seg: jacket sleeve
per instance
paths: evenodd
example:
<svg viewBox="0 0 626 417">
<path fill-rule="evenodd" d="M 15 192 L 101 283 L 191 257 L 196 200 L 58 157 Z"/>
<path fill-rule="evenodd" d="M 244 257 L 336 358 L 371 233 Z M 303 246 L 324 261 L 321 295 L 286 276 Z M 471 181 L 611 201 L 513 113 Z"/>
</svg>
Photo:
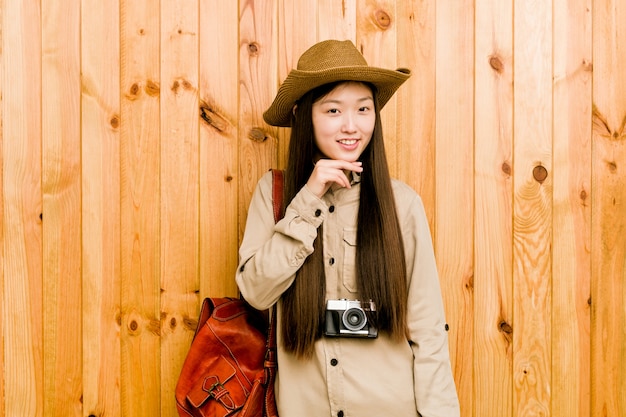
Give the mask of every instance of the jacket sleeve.
<svg viewBox="0 0 626 417">
<path fill-rule="evenodd" d="M 269 171 L 260 180 L 253 194 L 249 208 L 243 240 L 239 250 L 239 264 L 236 275 L 236 281 L 243 296 L 256 309 L 266 309 L 273 305 L 293 282 L 296 272 L 313 251 L 313 243 L 317 235 L 317 231 L 328 211 L 327 205 L 308 190 L 306 186 L 302 188 L 286 208 L 284 217 L 275 225 L 273 215 L 272 188 L 272 175 Z"/>
<path fill-rule="evenodd" d="M 424 417 L 458 417 L 460 413 L 458 398 L 450 363 L 447 328 L 442 297 L 430 232 L 422 201 L 415 193 L 412 201 L 409 205 L 402 224 L 409 278 L 408 320 L 409 340 L 414 356 L 414 386 L 417 411 Z"/>
</svg>

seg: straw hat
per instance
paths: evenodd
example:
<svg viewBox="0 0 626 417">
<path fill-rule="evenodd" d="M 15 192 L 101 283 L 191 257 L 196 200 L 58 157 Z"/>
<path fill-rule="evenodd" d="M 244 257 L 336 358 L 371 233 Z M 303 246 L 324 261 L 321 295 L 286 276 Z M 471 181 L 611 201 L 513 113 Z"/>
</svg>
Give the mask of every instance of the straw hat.
<svg viewBox="0 0 626 417">
<path fill-rule="evenodd" d="M 392 70 L 368 66 L 367 62 L 351 41 L 326 40 L 316 44 L 303 53 L 298 62 L 297 69 L 292 69 L 280 87 L 272 104 L 263 114 L 264 120 L 271 125 L 285 127 L 290 127 L 292 110 L 297 100 L 310 90 L 325 84 L 338 81 L 356 81 L 369 82 L 377 88 L 379 105 L 381 109 L 393 95 L 400 85 L 408 79 L 411 73 L 409 69 L 403 68 Z"/>
</svg>

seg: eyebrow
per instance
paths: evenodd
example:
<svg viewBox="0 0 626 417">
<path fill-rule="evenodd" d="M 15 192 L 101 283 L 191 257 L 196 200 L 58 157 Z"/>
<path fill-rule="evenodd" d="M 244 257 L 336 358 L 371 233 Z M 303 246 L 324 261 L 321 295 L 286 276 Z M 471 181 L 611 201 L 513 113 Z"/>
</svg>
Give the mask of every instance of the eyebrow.
<svg viewBox="0 0 626 417">
<path fill-rule="evenodd" d="M 343 101 L 336 99 L 322 99 L 321 101 L 320 99 L 320 104 L 331 103 L 339 104 L 343 103 Z M 362 102 L 370 100 L 373 101 L 373 97 L 371 96 L 365 96 L 356 100 L 358 101 L 356 102 Z"/>
</svg>

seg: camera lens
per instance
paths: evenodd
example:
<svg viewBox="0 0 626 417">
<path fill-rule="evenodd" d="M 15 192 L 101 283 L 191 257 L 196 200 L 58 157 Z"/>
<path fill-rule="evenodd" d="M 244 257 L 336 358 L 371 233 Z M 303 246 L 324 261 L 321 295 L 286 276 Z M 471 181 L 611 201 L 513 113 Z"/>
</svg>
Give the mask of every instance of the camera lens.
<svg viewBox="0 0 626 417">
<path fill-rule="evenodd" d="M 355 307 L 356 308 L 350 308 L 344 311 L 342 318 L 342 321 L 345 328 L 351 331 L 357 331 L 363 329 L 367 323 L 367 319 L 365 314 L 363 310 Z"/>
</svg>

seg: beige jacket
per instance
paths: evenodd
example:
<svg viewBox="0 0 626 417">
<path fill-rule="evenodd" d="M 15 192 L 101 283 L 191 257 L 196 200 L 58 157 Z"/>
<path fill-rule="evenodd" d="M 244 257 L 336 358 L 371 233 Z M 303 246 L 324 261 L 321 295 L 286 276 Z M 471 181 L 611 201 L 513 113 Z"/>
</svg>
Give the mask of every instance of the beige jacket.
<svg viewBox="0 0 626 417">
<path fill-rule="evenodd" d="M 410 339 L 407 343 L 393 342 L 382 334 L 376 339 L 334 338 L 324 337 L 316 342 L 314 358 L 305 361 L 297 359 L 282 349 L 280 328 L 278 324 L 278 375 L 276 383 L 278 412 L 281 417 L 329 416 L 342 417 L 392 416 L 459 417 L 459 404 L 450 365 L 445 317 L 430 233 L 421 199 L 408 185 L 394 179 L 393 186 L 406 254 L 409 281 L 408 320 Z M 236 279 L 243 296 L 256 308 L 264 309 L 274 305 L 294 280 L 296 272 L 313 249 L 313 242 L 322 223 L 326 281 L 326 299 L 358 299 L 354 272 L 357 210 L 360 186 L 357 180 L 350 189 L 331 189 L 321 200 L 304 187 L 290 203 L 282 220 L 274 224 L 272 206 L 272 175 L 268 172 L 259 182 L 251 200 Z M 281 305 L 278 301 L 278 321 L 281 321 Z"/>
</svg>

